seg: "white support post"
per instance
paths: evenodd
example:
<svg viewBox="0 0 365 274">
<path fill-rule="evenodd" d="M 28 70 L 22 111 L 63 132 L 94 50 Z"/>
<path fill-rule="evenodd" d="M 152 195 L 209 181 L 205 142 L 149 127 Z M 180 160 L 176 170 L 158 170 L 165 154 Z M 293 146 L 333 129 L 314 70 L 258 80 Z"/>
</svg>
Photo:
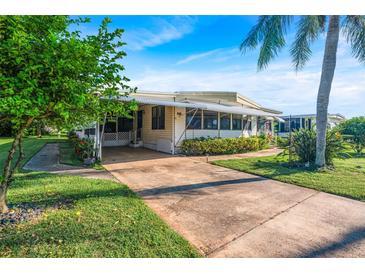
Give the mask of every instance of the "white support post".
<svg viewBox="0 0 365 274">
<path fill-rule="evenodd" d="M 221 132 L 220 127 L 220 112 L 218 112 L 218 124 L 217 122 L 218 126 L 218 138 L 222 137 L 220 135 Z"/>
<path fill-rule="evenodd" d="M 99 137 L 99 160 L 102 161 L 102 146 L 104 131 L 105 127 L 106 119 L 107 114 L 105 112 L 104 119 L 102 129 L 102 131 Z"/>
</svg>

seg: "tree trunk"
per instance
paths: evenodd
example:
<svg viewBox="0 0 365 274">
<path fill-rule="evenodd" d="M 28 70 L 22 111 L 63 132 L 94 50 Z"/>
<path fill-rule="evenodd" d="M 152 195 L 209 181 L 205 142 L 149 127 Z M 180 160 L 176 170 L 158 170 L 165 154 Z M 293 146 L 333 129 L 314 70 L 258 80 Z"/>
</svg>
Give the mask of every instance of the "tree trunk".
<svg viewBox="0 0 365 274">
<path fill-rule="evenodd" d="M 325 156 L 326 144 L 326 137 L 327 121 L 329 98 L 333 78 L 336 65 L 336 56 L 338 44 L 339 36 L 339 16 L 330 16 L 329 26 L 326 39 L 324 56 L 323 60 L 321 77 L 320 84 L 318 92 L 317 101 L 316 128 L 317 132 L 316 151 L 316 158 L 315 163 L 317 167 L 321 167 L 325 166 L 326 162 Z"/>
<path fill-rule="evenodd" d="M 2 185 L 0 185 L 0 213 L 3 213 L 8 212 L 7 201 L 6 202 L 7 187 L 6 187 Z"/>
<path fill-rule="evenodd" d="M 6 195 L 7 194 L 7 190 L 13 178 L 14 173 L 20 164 L 21 160 L 23 159 L 24 155 L 21 142 L 22 142 L 22 136 L 25 130 L 31 123 L 33 119 L 28 119 L 26 123 L 20 128 L 16 134 L 4 165 L 3 175 L 1 179 L 0 186 L 0 214 L 8 211 Z M 12 161 L 16 151 L 17 146 L 19 149 L 19 155 L 15 165 L 12 167 Z"/>
</svg>

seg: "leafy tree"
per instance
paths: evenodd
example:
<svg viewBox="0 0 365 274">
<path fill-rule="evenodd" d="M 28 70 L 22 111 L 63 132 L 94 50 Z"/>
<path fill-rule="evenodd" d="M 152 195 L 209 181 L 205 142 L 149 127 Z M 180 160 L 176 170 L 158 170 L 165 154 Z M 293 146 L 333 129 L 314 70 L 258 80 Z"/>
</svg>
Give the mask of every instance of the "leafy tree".
<svg viewBox="0 0 365 274">
<path fill-rule="evenodd" d="M 344 135 L 349 135 L 351 142 L 353 148 L 355 152 L 359 153 L 363 152 L 362 151 L 365 147 L 365 119 L 364 115 L 359 117 L 355 117 L 345 121 L 338 126 L 339 131 Z"/>
<path fill-rule="evenodd" d="M 36 122 L 46 119 L 53 125 L 71 128 L 77 125 L 84 125 L 93 121 L 100 120 L 108 112 L 113 112 L 119 115 L 128 115 L 129 111 L 137 109 L 134 103 L 123 104 L 115 100 L 103 100 L 121 95 L 119 90 L 124 90 L 125 95 L 135 90 L 126 85 L 128 79 L 120 75 L 124 68 L 120 62 L 126 54 L 121 48 L 124 44 L 121 40 L 123 29 L 108 30 L 109 18 L 103 20 L 96 35 L 83 36 L 79 30 L 70 31 L 70 26 L 77 28 L 82 24 L 89 22 L 87 18 L 72 19 L 67 16 L 0 16 L 0 121 L 11 121 L 14 138 L 5 163 L 0 182 L 0 212 L 7 212 L 6 196 L 7 190 L 13 179 L 14 174 L 24 156 L 22 145 L 22 138 L 26 129 Z M 14 157 L 17 149 L 20 153 L 15 161 Z"/>
<path fill-rule="evenodd" d="M 298 21 L 296 37 L 291 47 L 290 51 L 295 69 L 298 70 L 302 69 L 311 56 L 312 52 L 310 46 L 316 40 L 325 32 L 326 38 L 321 77 L 320 82 L 317 99 L 316 130 L 317 130 L 316 153 L 316 157 L 315 164 L 319 167 L 325 166 L 326 137 L 327 117 L 330 92 L 336 64 L 336 56 L 340 30 L 342 30 L 347 39 L 347 42 L 351 45 L 353 56 L 361 62 L 365 62 L 365 16 L 341 16 L 334 15 L 330 16 L 300 16 Z M 244 52 L 248 50 L 254 49 L 260 45 L 260 50 L 258 60 L 258 70 L 266 68 L 271 60 L 278 55 L 279 51 L 286 45 L 285 36 L 293 20 L 293 16 L 260 16 L 256 25 L 250 31 L 241 44 L 240 49 Z"/>
</svg>

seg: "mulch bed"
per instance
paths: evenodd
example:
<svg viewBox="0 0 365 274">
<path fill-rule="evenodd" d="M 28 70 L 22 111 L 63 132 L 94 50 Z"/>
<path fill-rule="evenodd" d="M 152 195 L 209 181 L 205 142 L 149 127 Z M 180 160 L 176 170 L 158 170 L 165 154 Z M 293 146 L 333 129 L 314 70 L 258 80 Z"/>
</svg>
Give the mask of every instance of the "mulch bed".
<svg viewBox="0 0 365 274">
<path fill-rule="evenodd" d="M 50 206 L 38 205 L 34 203 L 30 203 L 12 204 L 9 205 L 9 211 L 6 213 L 0 213 L 0 229 L 6 226 L 20 224 L 18 223 L 29 221 L 35 219 L 41 215 L 46 210 L 55 210 L 69 208 L 72 206 L 72 200 L 65 199 L 56 202 L 56 203 Z"/>
</svg>

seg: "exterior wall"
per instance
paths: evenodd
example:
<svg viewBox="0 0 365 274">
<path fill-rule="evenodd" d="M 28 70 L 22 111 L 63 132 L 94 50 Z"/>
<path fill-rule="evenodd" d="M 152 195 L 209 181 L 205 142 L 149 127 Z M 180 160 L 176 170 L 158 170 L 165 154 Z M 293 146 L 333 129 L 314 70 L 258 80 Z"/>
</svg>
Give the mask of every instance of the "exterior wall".
<svg viewBox="0 0 365 274">
<path fill-rule="evenodd" d="M 145 105 L 138 108 L 143 111 L 143 121 L 142 134 L 143 146 L 151 149 L 160 151 L 168 153 L 172 153 L 173 151 L 173 107 L 165 106 L 165 130 L 152 130 L 152 109 L 153 105 Z"/>
</svg>

